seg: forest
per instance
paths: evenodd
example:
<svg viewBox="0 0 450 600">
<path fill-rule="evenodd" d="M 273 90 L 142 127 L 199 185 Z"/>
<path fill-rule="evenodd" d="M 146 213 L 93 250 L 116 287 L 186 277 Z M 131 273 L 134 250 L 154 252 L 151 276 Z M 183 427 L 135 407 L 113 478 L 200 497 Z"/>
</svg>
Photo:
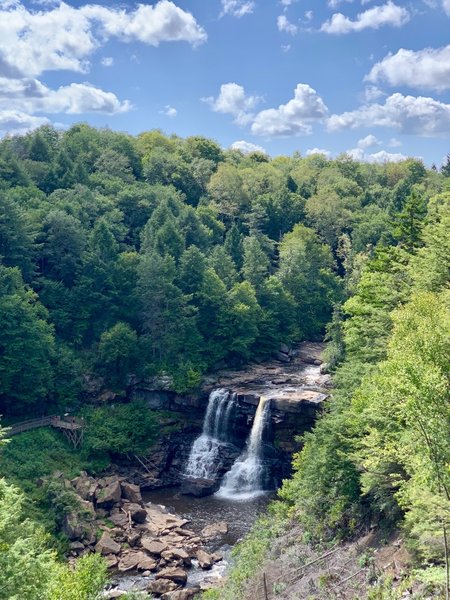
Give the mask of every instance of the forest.
<svg viewBox="0 0 450 600">
<path fill-rule="evenodd" d="M 80 413 L 89 405 L 89 384 L 97 380 L 125 402 L 136 382 L 164 374 L 179 394 L 197 389 L 204 375 L 224 366 L 239 367 L 269 358 L 282 344 L 325 339 L 328 343 L 326 361 L 334 382 L 333 398 L 294 460 L 294 475 L 281 487 L 269 528 L 257 527 L 236 551 L 236 563 L 226 587 L 208 596 L 230 600 L 246 597 L 255 569 L 270 557 L 271 543 L 294 520 L 302 524 L 305 542 L 322 546 L 354 536 L 376 521 L 388 530 L 401 528 L 424 578 L 441 591 L 448 589 L 450 529 L 449 267 L 450 247 L 450 160 L 438 171 L 415 159 L 375 164 L 358 162 L 344 154 L 331 161 L 321 154 L 271 157 L 262 153 L 225 150 L 210 138 L 167 136 L 156 130 L 133 136 L 80 123 L 62 132 L 46 125 L 26 135 L 0 140 L 0 411 L 3 427 L 26 418 L 63 412 Z M 6 478 L 0 481 L 0 547 L 0 598 L 80 600 L 95 599 L 105 580 L 105 568 L 95 554 L 79 561 L 75 572 L 59 562 L 40 527 L 28 520 L 20 526 L 25 498 Z M 397 598 L 380 588 L 376 598 Z"/>
</svg>

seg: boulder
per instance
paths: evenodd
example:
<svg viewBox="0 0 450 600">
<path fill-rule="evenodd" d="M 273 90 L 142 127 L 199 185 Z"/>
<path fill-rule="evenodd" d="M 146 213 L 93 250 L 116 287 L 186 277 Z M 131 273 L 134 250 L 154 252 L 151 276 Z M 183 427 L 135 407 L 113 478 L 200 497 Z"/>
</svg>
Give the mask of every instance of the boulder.
<svg viewBox="0 0 450 600">
<path fill-rule="evenodd" d="M 126 540 L 128 544 L 132 547 L 136 546 L 140 538 L 140 537 L 139 533 L 135 531 L 132 531 L 126 535 Z"/>
<path fill-rule="evenodd" d="M 211 554 L 211 557 L 214 563 L 215 563 L 219 562 L 223 560 L 223 554 L 220 552 L 215 552 Z"/>
<path fill-rule="evenodd" d="M 81 542 L 75 541 L 69 544 L 71 545 L 69 546 L 71 550 L 77 552 L 81 552 L 84 550 L 85 546 Z"/>
<path fill-rule="evenodd" d="M 158 579 L 151 581 L 148 585 L 147 590 L 154 594 L 161 595 L 178 589 L 180 587 L 174 581 L 167 579 Z"/>
<path fill-rule="evenodd" d="M 198 497 L 202 497 L 214 494 L 219 488 L 219 482 L 215 480 L 210 479 L 196 478 L 184 478 L 181 485 L 181 493 L 185 495 L 190 495 Z"/>
<path fill-rule="evenodd" d="M 121 486 L 119 481 L 115 480 L 105 487 L 96 490 L 95 495 L 97 506 L 104 507 L 110 507 L 117 503 L 121 500 Z"/>
<path fill-rule="evenodd" d="M 174 568 L 170 567 L 164 569 L 156 574 L 156 580 L 163 579 L 167 579 L 179 585 L 184 586 L 187 581 L 187 573 L 184 569 L 177 567 Z"/>
<path fill-rule="evenodd" d="M 86 473 L 82 473 L 79 477 L 72 481 L 73 486 L 74 485 L 78 495 L 85 500 L 91 501 L 94 499 L 96 490 L 97 490 L 98 486 L 97 482 L 93 478 L 89 477 Z"/>
<path fill-rule="evenodd" d="M 144 555 L 144 558 L 139 562 L 138 567 L 137 565 L 138 570 L 148 572 L 153 571 L 157 568 L 158 564 L 156 560 L 151 557 Z"/>
<path fill-rule="evenodd" d="M 122 497 L 132 503 L 142 505 L 143 501 L 141 493 L 139 486 L 128 482 L 121 482 Z"/>
<path fill-rule="evenodd" d="M 180 566 L 187 566 L 187 567 L 191 566 L 191 560 L 189 555 L 184 549 L 171 547 L 167 550 L 161 553 L 161 557 L 167 561 L 178 561 L 180 564 Z"/>
<path fill-rule="evenodd" d="M 110 554 L 111 555 L 106 555 L 105 558 L 106 564 L 108 569 L 117 567 L 118 563 L 118 559 L 116 555 Z"/>
<path fill-rule="evenodd" d="M 228 526 L 226 522 L 222 521 L 220 522 L 214 523 L 207 526 L 202 530 L 201 534 L 203 537 L 210 538 L 217 537 L 224 534 L 228 533 Z"/>
<path fill-rule="evenodd" d="M 142 538 L 141 542 L 141 546 L 150 553 L 159 556 L 163 552 L 167 550 L 168 548 L 167 544 L 155 540 L 150 538 Z"/>
<path fill-rule="evenodd" d="M 178 528 L 184 526 L 188 521 L 171 514 L 163 512 L 161 508 L 155 506 L 151 506 L 146 508 L 148 518 L 150 522 L 146 525 L 149 530 L 158 532 L 159 533 L 165 530 Z"/>
<path fill-rule="evenodd" d="M 202 569 L 207 570 L 212 568 L 214 562 L 212 556 L 203 550 L 201 549 L 197 551 L 196 556 L 197 559 L 201 568 Z"/>
<path fill-rule="evenodd" d="M 117 554 L 120 552 L 121 548 L 119 544 L 113 540 L 107 532 L 104 532 L 100 539 L 95 547 L 96 551 L 104 555 L 113 554 Z"/>
<path fill-rule="evenodd" d="M 63 516 L 62 530 L 65 535 L 71 540 L 77 540 L 84 537 L 85 525 L 76 512 L 72 512 Z"/>
<path fill-rule="evenodd" d="M 121 558 L 118 565 L 118 570 L 122 572 L 126 572 L 132 570 L 138 570 L 140 565 L 145 563 L 147 565 L 147 560 L 152 561 L 148 563 L 150 566 L 146 566 L 140 570 L 147 570 L 151 567 L 152 568 L 156 568 L 156 562 L 151 559 L 143 552 L 129 552 L 128 554 L 124 554 Z"/>
<path fill-rule="evenodd" d="M 147 518 L 147 510 L 138 504 L 133 503 L 123 505 L 123 509 L 128 513 L 130 513 L 132 521 L 136 523 L 144 523 Z"/>
<path fill-rule="evenodd" d="M 119 512 L 115 512 L 110 515 L 109 519 L 115 526 L 123 528 L 126 528 L 129 524 L 128 516 L 123 512 Z"/>
</svg>

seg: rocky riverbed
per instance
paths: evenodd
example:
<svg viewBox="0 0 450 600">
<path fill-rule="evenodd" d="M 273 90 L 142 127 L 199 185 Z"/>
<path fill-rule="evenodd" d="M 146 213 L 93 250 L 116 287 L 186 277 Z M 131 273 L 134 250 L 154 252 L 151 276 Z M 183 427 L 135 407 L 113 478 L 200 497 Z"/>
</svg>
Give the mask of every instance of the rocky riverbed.
<svg viewBox="0 0 450 600">
<path fill-rule="evenodd" d="M 213 568 L 223 562 L 223 553 L 216 550 L 230 532 L 227 521 L 203 521 L 201 530 L 198 525 L 192 530 L 190 521 L 168 511 L 161 505 L 143 498 L 139 487 L 116 475 L 99 479 L 92 478 L 83 472 L 78 478 L 64 482 L 65 488 L 77 494 L 79 507 L 66 517 L 63 528 L 70 541 L 70 559 L 74 560 L 79 556 L 89 552 L 98 552 L 105 557 L 116 585 L 104 594 L 106 598 L 118 598 L 131 588 L 148 591 L 164 600 L 187 600 L 213 583 L 200 573 L 214 572 L 221 575 L 224 568 Z"/>
</svg>

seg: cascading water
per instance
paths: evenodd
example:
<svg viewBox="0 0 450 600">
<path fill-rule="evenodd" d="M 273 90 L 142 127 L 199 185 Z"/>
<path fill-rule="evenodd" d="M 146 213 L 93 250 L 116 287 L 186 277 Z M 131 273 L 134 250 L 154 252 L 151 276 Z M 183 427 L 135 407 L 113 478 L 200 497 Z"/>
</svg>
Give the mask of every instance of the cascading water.
<svg viewBox="0 0 450 600">
<path fill-rule="evenodd" d="M 270 402 L 262 396 L 258 405 L 250 435 L 247 441 L 246 449 L 235 462 L 230 470 L 226 474 L 223 480 L 220 488 L 216 495 L 220 497 L 238 500 L 245 500 L 255 497 L 264 493 L 262 483 L 262 477 L 264 472 L 264 468 L 262 460 L 262 438 L 265 425 L 269 416 Z"/>
<path fill-rule="evenodd" d="M 220 447 L 228 441 L 228 435 L 230 419 L 234 403 L 234 395 L 231 395 L 229 391 L 224 389 L 217 389 L 210 394 L 201 436 L 196 439 L 191 449 L 185 472 L 185 476 L 195 478 L 213 479 L 217 471 Z"/>
</svg>

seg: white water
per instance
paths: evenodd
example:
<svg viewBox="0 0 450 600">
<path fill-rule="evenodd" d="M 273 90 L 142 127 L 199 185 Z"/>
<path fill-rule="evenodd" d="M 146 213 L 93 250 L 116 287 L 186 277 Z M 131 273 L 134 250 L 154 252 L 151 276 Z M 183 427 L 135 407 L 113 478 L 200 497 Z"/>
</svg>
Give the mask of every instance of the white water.
<svg viewBox="0 0 450 600">
<path fill-rule="evenodd" d="M 234 402 L 234 397 L 225 389 L 213 390 L 209 397 L 208 404 L 203 426 L 203 431 L 201 436 L 195 440 L 191 450 L 185 472 L 186 477 L 212 479 L 216 474 L 220 450 L 223 444 L 227 442 L 229 424 Z"/>
<path fill-rule="evenodd" d="M 230 470 L 226 474 L 223 480 L 220 488 L 216 495 L 222 498 L 237 500 L 246 500 L 264 494 L 262 487 L 262 477 L 264 470 L 262 459 L 262 438 L 265 424 L 268 419 L 270 403 L 262 396 L 258 405 L 250 435 L 248 439 L 246 449 L 235 462 Z"/>
</svg>

